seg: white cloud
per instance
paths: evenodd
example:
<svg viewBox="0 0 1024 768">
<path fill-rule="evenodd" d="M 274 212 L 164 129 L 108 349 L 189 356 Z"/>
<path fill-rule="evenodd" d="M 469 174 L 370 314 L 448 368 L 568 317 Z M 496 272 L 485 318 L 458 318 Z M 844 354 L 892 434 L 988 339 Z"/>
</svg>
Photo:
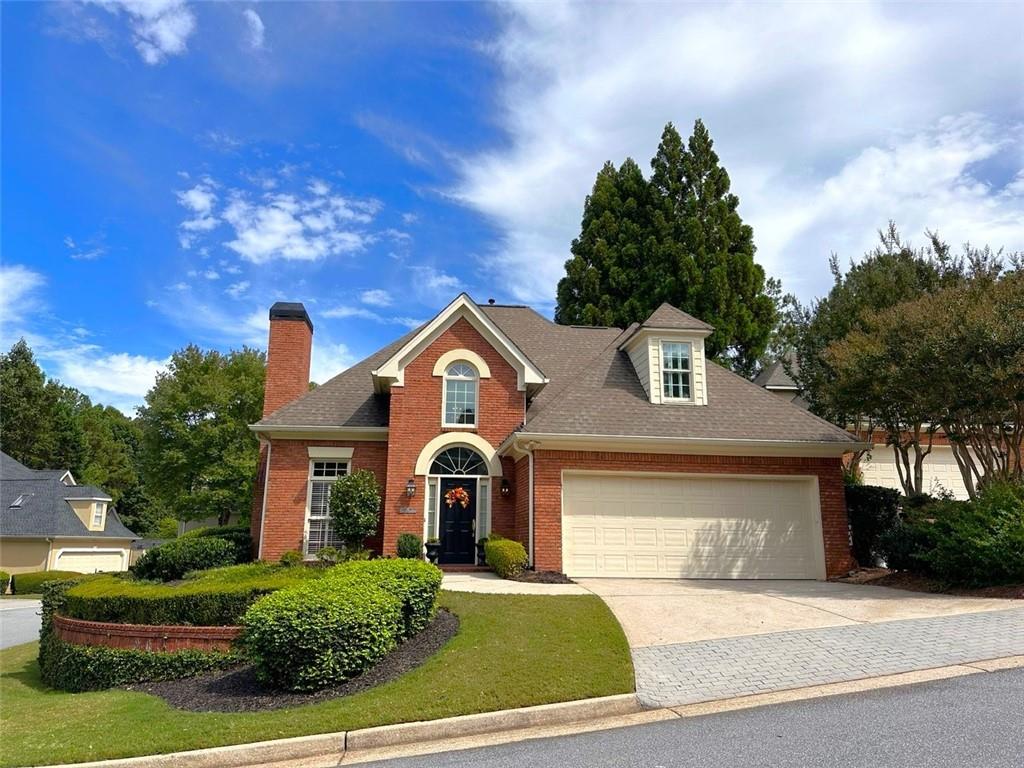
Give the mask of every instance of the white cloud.
<svg viewBox="0 0 1024 768">
<path fill-rule="evenodd" d="M 417 223 L 419 219 L 418 215 L 410 212 L 406 212 L 401 215 L 402 222 L 406 225 L 411 225 Z"/>
<path fill-rule="evenodd" d="M 998 233 L 1013 233 L 1006 214 L 1021 216 L 1018 200 L 1000 200 L 999 184 L 972 185 L 970 161 L 957 172 L 913 164 L 899 147 L 916 137 L 963 131 L 940 122 L 944 116 L 981 112 L 995 135 L 1011 136 L 1021 116 L 1015 95 L 1024 85 L 1024 49 L 1019 44 L 1021 7 L 986 5 L 984 14 L 969 6 L 848 5 L 840 13 L 823 4 L 772 5 L 768 4 L 521 4 L 502 7 L 502 31 L 486 50 L 501 68 L 498 120 L 508 135 L 497 147 L 462 157 L 452 196 L 486 216 L 501 232 L 495 251 L 481 260 L 485 269 L 521 301 L 550 301 L 579 225 L 583 203 L 603 162 L 632 156 L 646 170 L 666 121 L 673 120 L 685 138 L 697 117 L 704 118 L 741 202 L 740 213 L 754 228 L 760 259 L 770 273 L 804 281 L 805 294 L 828 286 L 826 256 L 849 242 L 808 219 L 805 203 L 817 210 L 827 181 L 842 176 L 844 189 L 852 189 L 848 173 L 902 174 L 897 194 L 882 190 L 884 203 L 850 221 L 868 238 L 891 217 L 911 228 L 932 225 L 958 241 L 962 236 L 935 212 L 955 210 L 957 223 L 976 222 L 969 230 L 981 230 L 995 218 Z M 1013 166 L 995 175 L 1012 177 L 1021 167 L 1019 142 L 1015 153 L 980 148 L 966 153 Z M 999 56 L 962 57 L 964 50 L 1001 51 Z M 992 234 L 981 240 L 1020 249 L 1021 241 L 996 242 Z M 848 200 L 852 209 L 871 208 L 870 200 Z M 921 188 L 912 189 L 918 170 L 927 175 Z M 873 147 L 889 159 L 871 153 L 854 162 Z"/>
<path fill-rule="evenodd" d="M 338 305 L 325 310 L 319 313 L 322 317 L 330 319 L 358 318 L 386 325 L 398 325 L 408 327 L 417 327 L 423 322 L 412 318 L 401 316 L 384 316 L 367 308 L 347 305 Z"/>
<path fill-rule="evenodd" d="M 213 280 L 217 280 L 220 278 L 220 274 L 216 270 L 208 269 L 203 272 L 202 275 L 205 279 L 213 281 Z"/>
<path fill-rule="evenodd" d="M 346 345 L 342 343 L 331 343 L 325 339 L 321 340 L 314 339 L 311 358 L 311 366 L 310 377 L 312 381 L 321 384 L 345 370 L 358 361 Z"/>
<path fill-rule="evenodd" d="M 360 302 L 373 306 L 384 307 L 391 305 L 393 300 L 389 292 L 382 289 L 373 289 L 364 291 L 360 295 Z"/>
<path fill-rule="evenodd" d="M 103 237 L 100 235 L 89 240 L 86 247 L 80 247 L 70 235 L 64 237 L 63 243 L 68 251 L 71 259 L 78 260 L 94 260 L 104 255 L 107 251 L 106 246 L 102 244 Z"/>
<path fill-rule="evenodd" d="M 265 29 L 263 21 L 257 12 L 251 9 L 245 9 L 243 13 L 246 23 L 249 44 L 252 49 L 259 50 L 264 48 Z"/>
<path fill-rule="evenodd" d="M 128 17 L 133 34 L 133 42 L 142 59 L 148 64 L 157 65 L 170 56 L 181 55 L 187 51 L 187 42 L 196 29 L 196 17 L 184 0 L 94 0 L 102 7 L 115 14 L 122 13 Z"/>
<path fill-rule="evenodd" d="M 238 299 L 248 291 L 250 287 L 250 281 L 242 281 L 231 284 L 224 292 L 234 299 Z"/>
<path fill-rule="evenodd" d="M 21 316 L 38 306 L 38 300 L 35 294 L 37 289 L 45 284 L 46 279 L 42 274 L 22 265 L 12 264 L 0 264 L 0 316 L 4 317 L 4 322 L 10 322 L 11 318 Z"/>
<path fill-rule="evenodd" d="M 190 248 L 195 241 L 197 233 L 210 231 L 218 226 L 219 222 L 218 218 L 213 214 L 218 197 L 215 191 L 215 182 L 209 177 L 204 177 L 199 183 L 189 189 L 177 192 L 178 203 L 192 213 L 192 217 L 180 222 L 179 242 L 183 248 Z"/>
<path fill-rule="evenodd" d="M 77 345 L 58 350 L 41 351 L 40 358 L 57 364 L 52 374 L 63 382 L 84 391 L 97 401 L 113 405 L 126 412 L 130 412 L 133 407 L 142 403 L 145 395 L 154 384 L 157 374 L 165 370 L 170 359 L 161 360 L 125 353 L 110 353 L 95 345 Z"/>
<path fill-rule="evenodd" d="M 460 290 L 464 286 L 460 279 L 430 266 L 416 266 L 411 268 L 415 275 L 415 285 L 431 293 L 442 293 Z"/>
</svg>

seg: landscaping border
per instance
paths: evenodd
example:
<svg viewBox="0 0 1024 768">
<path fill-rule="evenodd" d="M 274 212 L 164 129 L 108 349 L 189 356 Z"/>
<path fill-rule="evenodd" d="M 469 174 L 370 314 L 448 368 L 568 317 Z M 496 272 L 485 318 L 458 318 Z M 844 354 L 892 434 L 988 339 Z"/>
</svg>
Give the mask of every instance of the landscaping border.
<svg viewBox="0 0 1024 768">
<path fill-rule="evenodd" d="M 234 642 L 242 632 L 242 626 L 198 626 L 125 624 L 76 619 L 55 614 L 52 618 L 54 634 L 63 642 L 74 645 L 98 646 L 117 649 L 127 649 L 154 652 L 173 652 L 185 650 L 210 651 L 230 651 Z"/>
</svg>

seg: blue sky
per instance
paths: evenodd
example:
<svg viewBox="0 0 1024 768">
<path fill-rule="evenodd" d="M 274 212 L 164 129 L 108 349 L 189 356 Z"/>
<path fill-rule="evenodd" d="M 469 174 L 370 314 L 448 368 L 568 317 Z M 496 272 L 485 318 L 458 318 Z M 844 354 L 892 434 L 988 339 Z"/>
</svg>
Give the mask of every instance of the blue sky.
<svg viewBox="0 0 1024 768">
<path fill-rule="evenodd" d="M 428 317 L 463 289 L 476 298 L 530 303 L 547 314 L 587 193 L 602 162 L 633 155 L 645 169 L 666 120 L 687 131 L 699 115 L 708 124 L 756 238 L 760 263 L 805 300 L 828 290 L 828 253 L 854 258 L 873 244 L 875 230 L 892 217 L 913 241 L 931 227 L 950 240 L 1024 249 L 1024 13 L 1020 5 L 687 5 L 211 3 L 147 2 L 4 4 L 2 32 L 2 344 L 27 336 L 48 373 L 126 411 L 137 405 L 172 351 L 190 342 L 221 349 L 265 343 L 267 308 L 277 299 L 305 301 L 316 326 L 313 378 L 322 381 Z"/>
</svg>

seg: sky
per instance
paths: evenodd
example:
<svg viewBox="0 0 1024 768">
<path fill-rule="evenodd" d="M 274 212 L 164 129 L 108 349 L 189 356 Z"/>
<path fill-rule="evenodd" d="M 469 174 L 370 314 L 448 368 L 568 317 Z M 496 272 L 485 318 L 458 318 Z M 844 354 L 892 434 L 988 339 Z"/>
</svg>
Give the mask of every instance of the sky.
<svg viewBox="0 0 1024 768">
<path fill-rule="evenodd" d="M 266 347 L 268 306 L 279 300 L 304 302 L 315 326 L 312 379 L 321 383 L 433 315 L 463 290 L 479 301 L 526 303 L 550 317 L 558 281 L 595 175 L 604 162 L 634 157 L 646 171 L 668 120 L 687 135 L 698 117 L 707 124 L 754 236 L 759 264 L 805 302 L 829 290 L 828 255 L 854 260 L 872 247 L 890 218 L 914 244 L 933 229 L 950 242 L 1024 250 L 1024 6 L 1018 3 L 930 4 L 753 4 L 193 3 L 182 0 L 105 1 L 80 3 L 5 3 L 2 8 L 2 131 L 0 135 L 0 345 L 26 337 L 47 374 L 131 414 L 175 350 L 193 342 L 205 348 Z"/>
</svg>

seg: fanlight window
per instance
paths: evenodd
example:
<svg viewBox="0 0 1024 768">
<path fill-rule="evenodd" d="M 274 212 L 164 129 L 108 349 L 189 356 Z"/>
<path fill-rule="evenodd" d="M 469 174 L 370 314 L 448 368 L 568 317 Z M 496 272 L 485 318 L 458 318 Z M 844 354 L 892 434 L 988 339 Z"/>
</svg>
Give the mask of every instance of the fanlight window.
<svg viewBox="0 0 1024 768">
<path fill-rule="evenodd" d="M 470 449 L 462 447 L 454 447 L 445 450 L 436 457 L 430 467 L 430 475 L 463 475 L 484 476 L 488 475 L 487 465 L 482 456 Z"/>
<path fill-rule="evenodd" d="M 470 365 L 463 361 L 458 361 L 449 366 L 446 372 L 444 380 L 444 416 L 443 425 L 448 426 L 475 426 L 477 422 L 478 379 L 476 370 Z"/>
</svg>

